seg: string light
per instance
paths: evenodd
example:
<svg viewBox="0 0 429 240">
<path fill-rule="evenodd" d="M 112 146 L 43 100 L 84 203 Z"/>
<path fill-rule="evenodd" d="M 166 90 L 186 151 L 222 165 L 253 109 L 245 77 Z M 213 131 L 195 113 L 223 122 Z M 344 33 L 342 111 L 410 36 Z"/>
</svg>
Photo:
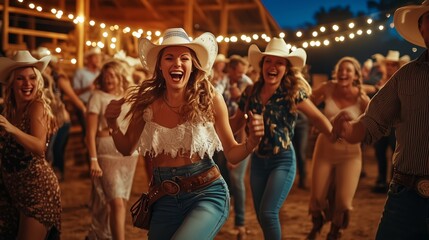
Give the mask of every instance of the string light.
<svg viewBox="0 0 429 240">
<path fill-rule="evenodd" d="M 310 37 L 314 39 L 301 40 L 303 43 L 296 43 L 291 47 L 292 49 L 299 45 L 305 48 L 312 47 L 318 47 L 322 45 L 327 46 L 331 44 L 329 37 L 323 35 L 330 34 L 334 42 L 344 42 L 346 38 L 343 36 L 345 35 L 352 39 L 363 34 L 361 27 L 365 28 L 365 26 L 356 26 L 355 22 L 348 20 L 349 22 L 347 25 L 349 30 L 353 30 L 355 27 L 359 28 L 357 31 L 349 32 L 345 28 L 342 33 L 339 33 L 341 27 L 337 24 L 333 24 L 329 27 L 334 31 L 334 33 L 327 33 L 327 26 L 316 26 L 320 32 L 313 30 Z M 91 27 L 98 27 L 103 31 L 102 36 L 105 38 L 113 34 L 114 31 L 121 31 L 125 34 L 131 33 L 133 37 L 139 38 L 144 37 L 143 34 L 146 33 L 146 38 L 150 40 L 155 36 L 155 40 L 162 41 L 161 37 L 161 31 L 156 29 L 143 31 L 143 29 L 133 30 L 128 26 L 121 27 L 117 24 L 109 26 L 102 22 L 98 23 L 94 20 L 90 20 L 86 23 Z M 252 33 L 250 34 L 242 34 L 239 38 L 235 35 L 225 36 L 220 35 L 216 37 L 216 42 L 238 43 L 243 42 L 250 43 L 261 39 L 268 43 L 271 39 L 271 36 L 269 36 L 265 33 Z M 72 13 L 65 14 L 62 10 L 52 8 L 50 11 L 56 18 L 61 19 L 66 16 L 64 20 L 71 21 L 76 24 L 87 22 L 83 16 L 76 16 Z M 86 40 L 86 46 L 105 48 L 104 47 L 104 43 L 100 41 L 94 41 Z M 39 12 L 43 11 L 42 6 L 37 6 L 33 3 L 30 3 L 26 6 L 31 9 Z M 117 49 L 117 38 L 112 37 L 108 46 L 113 49 Z M 304 34 L 303 30 L 297 30 L 294 35 L 298 38 L 303 38 Z M 370 16 L 366 20 L 367 25 L 371 25 L 374 21 Z M 277 35 L 281 38 L 286 38 L 286 32 L 281 32 Z M 369 28 L 365 31 L 367 35 L 373 34 L 373 30 Z M 377 28 L 379 31 L 383 31 L 385 27 L 382 23 Z M 391 16 L 391 13 L 385 13 L 384 15 L 388 20 Z M 388 27 L 394 28 L 393 23 L 389 23 Z M 25 0 L 16 0 L 20 3 L 24 3 Z M 109 34 L 105 29 L 111 30 L 112 34 Z M 334 36 L 336 31 L 339 35 Z M 318 37 L 325 38 L 319 40 Z M 71 61 L 73 64 L 73 59 Z"/>
</svg>

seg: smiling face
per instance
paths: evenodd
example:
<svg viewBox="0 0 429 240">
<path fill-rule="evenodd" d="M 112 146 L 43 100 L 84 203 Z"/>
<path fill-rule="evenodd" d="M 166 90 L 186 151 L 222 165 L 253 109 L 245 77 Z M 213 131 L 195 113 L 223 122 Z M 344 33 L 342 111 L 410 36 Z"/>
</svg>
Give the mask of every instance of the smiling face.
<svg viewBox="0 0 429 240">
<path fill-rule="evenodd" d="M 120 80 L 113 68 L 108 68 L 104 70 L 104 78 L 103 78 L 101 86 L 102 86 L 102 90 L 108 93 L 110 93 L 112 94 L 118 91 L 119 90 L 119 86 Z"/>
<path fill-rule="evenodd" d="M 262 68 L 264 81 L 267 84 L 273 84 L 271 85 L 279 84 L 284 76 L 286 72 L 287 68 L 287 59 L 280 57 L 268 55 L 264 57 L 263 62 Z"/>
<path fill-rule="evenodd" d="M 35 98 L 38 86 L 38 78 L 33 68 L 31 67 L 26 67 L 22 68 L 14 69 L 14 75 L 12 85 L 13 93 L 15 97 L 16 104 L 28 102 Z"/>
<path fill-rule="evenodd" d="M 353 64 L 349 61 L 344 61 L 340 63 L 336 72 L 336 78 L 339 86 L 349 86 L 353 84 L 353 82 L 359 79 L 359 77 L 357 74 L 356 69 Z"/>
<path fill-rule="evenodd" d="M 172 47 L 167 47 L 162 51 L 162 55 L 160 61 L 160 70 L 162 71 L 162 75 L 166 82 L 166 86 L 171 88 L 176 89 L 184 88 L 188 82 L 192 71 L 192 58 L 191 51 L 188 47 L 174 46 Z"/>
</svg>

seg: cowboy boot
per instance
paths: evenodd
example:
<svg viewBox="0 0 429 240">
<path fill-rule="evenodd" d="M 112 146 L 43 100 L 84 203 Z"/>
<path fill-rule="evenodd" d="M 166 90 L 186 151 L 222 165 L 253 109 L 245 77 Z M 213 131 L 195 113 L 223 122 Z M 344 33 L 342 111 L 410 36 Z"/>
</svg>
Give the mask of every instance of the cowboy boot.
<svg viewBox="0 0 429 240">
<path fill-rule="evenodd" d="M 333 223 L 331 223 L 331 228 L 327 236 L 326 240 L 336 240 L 340 239 L 342 234 L 341 227 L 342 226 L 338 226 Z"/>
<path fill-rule="evenodd" d="M 307 236 L 307 240 L 314 240 L 320 232 L 325 222 L 325 220 L 321 212 L 319 211 L 313 211 L 315 212 L 311 212 L 313 226 L 311 230 Z"/>
</svg>

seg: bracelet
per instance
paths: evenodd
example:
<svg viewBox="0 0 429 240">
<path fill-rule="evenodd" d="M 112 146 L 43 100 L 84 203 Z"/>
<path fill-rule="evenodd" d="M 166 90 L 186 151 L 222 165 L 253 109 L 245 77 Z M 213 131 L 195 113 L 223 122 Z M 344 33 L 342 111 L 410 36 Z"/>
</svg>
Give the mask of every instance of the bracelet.
<svg viewBox="0 0 429 240">
<path fill-rule="evenodd" d="M 93 161 L 98 161 L 98 158 L 96 157 L 91 157 L 90 160 Z"/>
</svg>

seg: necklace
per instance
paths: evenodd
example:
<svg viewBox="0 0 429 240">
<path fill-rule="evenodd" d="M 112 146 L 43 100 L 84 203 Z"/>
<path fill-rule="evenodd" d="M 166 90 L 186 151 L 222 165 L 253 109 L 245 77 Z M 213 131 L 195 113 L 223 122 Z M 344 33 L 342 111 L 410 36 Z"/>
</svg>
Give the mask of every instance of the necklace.
<svg viewBox="0 0 429 240">
<path fill-rule="evenodd" d="M 179 115 L 181 115 L 180 113 L 180 109 L 182 105 L 177 106 L 173 106 L 169 104 L 165 94 L 163 96 L 163 100 L 164 102 L 170 110 Z"/>
</svg>

